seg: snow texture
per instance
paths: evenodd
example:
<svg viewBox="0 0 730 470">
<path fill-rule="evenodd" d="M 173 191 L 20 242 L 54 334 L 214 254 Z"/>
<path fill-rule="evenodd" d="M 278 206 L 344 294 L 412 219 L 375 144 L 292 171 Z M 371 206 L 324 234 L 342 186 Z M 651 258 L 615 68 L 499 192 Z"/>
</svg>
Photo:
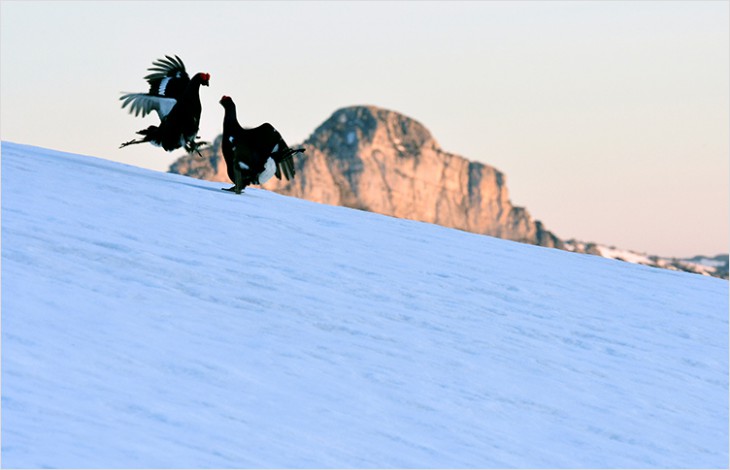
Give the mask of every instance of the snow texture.
<svg viewBox="0 0 730 470">
<path fill-rule="evenodd" d="M 528 245 L 346 208 L 322 205 L 250 187 L 240 196 L 219 190 L 224 185 L 134 167 L 95 158 L 4 142 L 2 146 L 2 462 L 4 467 L 143 468 L 513 468 L 728 468 L 728 281 Z"/>
</svg>

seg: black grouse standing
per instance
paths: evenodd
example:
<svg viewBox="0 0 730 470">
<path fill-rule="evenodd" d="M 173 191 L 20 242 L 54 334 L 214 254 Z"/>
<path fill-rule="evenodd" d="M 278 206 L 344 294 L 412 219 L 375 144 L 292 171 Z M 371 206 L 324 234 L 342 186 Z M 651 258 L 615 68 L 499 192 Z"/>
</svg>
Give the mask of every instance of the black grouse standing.
<svg viewBox="0 0 730 470">
<path fill-rule="evenodd" d="M 278 131 L 270 123 L 265 123 L 255 128 L 246 129 L 241 127 L 237 120 L 235 103 L 229 96 L 223 96 L 220 101 L 225 110 L 221 148 L 227 167 L 228 176 L 235 185 L 231 188 L 223 188 L 228 191 L 235 191 L 238 195 L 247 186 L 251 184 L 263 184 L 275 175 L 280 180 L 282 173 L 288 181 L 295 176 L 293 157 L 296 153 L 305 152 L 304 148 L 290 149 Z"/>
<path fill-rule="evenodd" d="M 189 153 L 195 151 L 207 142 L 196 142 L 201 112 L 201 104 L 199 96 L 200 85 L 208 86 L 210 77 L 209 73 L 197 73 L 190 79 L 180 58 L 165 56 L 165 59 L 156 60 L 148 70 L 154 72 L 144 77 L 150 85 L 149 93 L 127 93 L 119 98 L 123 101 L 122 108 L 130 105 L 129 112 L 143 117 L 153 111 L 157 112 L 161 122 L 159 126 L 151 126 L 138 132 L 143 138 L 123 143 L 120 148 L 133 144 L 149 142 L 169 152 L 184 146 Z"/>
</svg>

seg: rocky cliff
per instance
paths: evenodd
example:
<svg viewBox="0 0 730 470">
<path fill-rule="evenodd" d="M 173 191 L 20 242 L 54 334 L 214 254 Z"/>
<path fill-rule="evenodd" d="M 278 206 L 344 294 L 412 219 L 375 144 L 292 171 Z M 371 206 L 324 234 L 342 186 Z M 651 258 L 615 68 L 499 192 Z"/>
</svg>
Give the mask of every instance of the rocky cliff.
<svg viewBox="0 0 730 470">
<path fill-rule="evenodd" d="M 510 202 L 504 174 L 492 167 L 444 151 L 422 124 L 399 113 L 371 106 L 354 106 L 338 110 L 314 131 L 302 145 L 307 148 L 305 156 L 296 158 L 296 178 L 290 182 L 273 179 L 263 187 L 277 192 L 322 203 L 345 206 L 392 216 L 428 222 L 476 233 L 561 249 L 563 243 L 523 208 L 514 206 Z M 203 152 L 203 158 L 187 154 L 172 165 L 169 171 L 208 180 L 228 182 L 225 162 L 220 152 L 220 137 Z"/>
</svg>

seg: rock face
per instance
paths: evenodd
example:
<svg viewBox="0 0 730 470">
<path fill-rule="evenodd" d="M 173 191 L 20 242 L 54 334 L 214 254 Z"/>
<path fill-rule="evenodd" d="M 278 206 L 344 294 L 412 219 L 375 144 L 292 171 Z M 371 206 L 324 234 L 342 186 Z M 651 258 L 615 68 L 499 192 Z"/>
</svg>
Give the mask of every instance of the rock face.
<svg viewBox="0 0 730 470">
<path fill-rule="evenodd" d="M 471 232 L 550 247 L 562 248 L 562 241 L 545 229 L 542 223 L 533 219 L 524 208 L 513 206 L 510 202 L 504 174 L 490 166 L 474 162 L 442 150 L 426 128 L 418 122 L 399 113 L 371 106 L 354 106 L 338 110 L 318 128 L 302 145 L 307 148 L 305 156 L 295 157 L 297 175 L 292 181 L 271 180 L 263 186 L 279 193 L 327 204 L 345 206 L 403 218 L 438 224 Z M 220 154 L 220 137 L 203 154 L 204 158 L 189 155 L 181 158 L 171 166 L 170 171 L 203 179 L 228 183 L 225 162 Z"/>
<path fill-rule="evenodd" d="M 169 168 L 169 172 L 185 175 L 204 180 L 215 181 L 230 183 L 227 173 L 226 166 L 220 147 L 222 136 L 218 136 L 214 141 L 211 146 L 200 150 L 201 158 L 196 154 L 188 154 L 175 161 Z"/>
</svg>

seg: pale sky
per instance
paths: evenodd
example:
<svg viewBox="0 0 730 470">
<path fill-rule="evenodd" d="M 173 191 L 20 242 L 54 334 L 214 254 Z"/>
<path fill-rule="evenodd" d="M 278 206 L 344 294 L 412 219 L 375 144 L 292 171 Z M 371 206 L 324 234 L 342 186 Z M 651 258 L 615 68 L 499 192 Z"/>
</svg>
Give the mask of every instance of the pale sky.
<svg viewBox="0 0 730 470">
<path fill-rule="evenodd" d="M 207 2 L 43 2 L 3 0 L 0 4 L 0 133 L 3 140 L 83 154 L 163 171 L 183 152 L 169 153 L 147 144 L 118 149 L 119 144 L 135 137 L 134 132 L 153 123 L 156 117 L 136 118 L 120 108 L 119 93 L 148 91 L 143 78 L 152 61 L 170 53 L 180 55 L 190 73 L 210 72 L 210 88 L 201 88 L 202 113 L 201 138 L 210 141 L 222 132 L 223 109 L 217 102 L 224 93 L 236 101 L 242 126 L 274 123 L 290 144 L 301 142 L 338 108 L 365 103 L 397 111 L 422 122 L 445 151 L 494 166 L 505 173 L 512 203 L 525 208 L 561 238 L 592 241 L 662 256 L 714 255 L 728 252 L 730 209 L 730 13 L 728 1 L 501 1 Z"/>
</svg>

